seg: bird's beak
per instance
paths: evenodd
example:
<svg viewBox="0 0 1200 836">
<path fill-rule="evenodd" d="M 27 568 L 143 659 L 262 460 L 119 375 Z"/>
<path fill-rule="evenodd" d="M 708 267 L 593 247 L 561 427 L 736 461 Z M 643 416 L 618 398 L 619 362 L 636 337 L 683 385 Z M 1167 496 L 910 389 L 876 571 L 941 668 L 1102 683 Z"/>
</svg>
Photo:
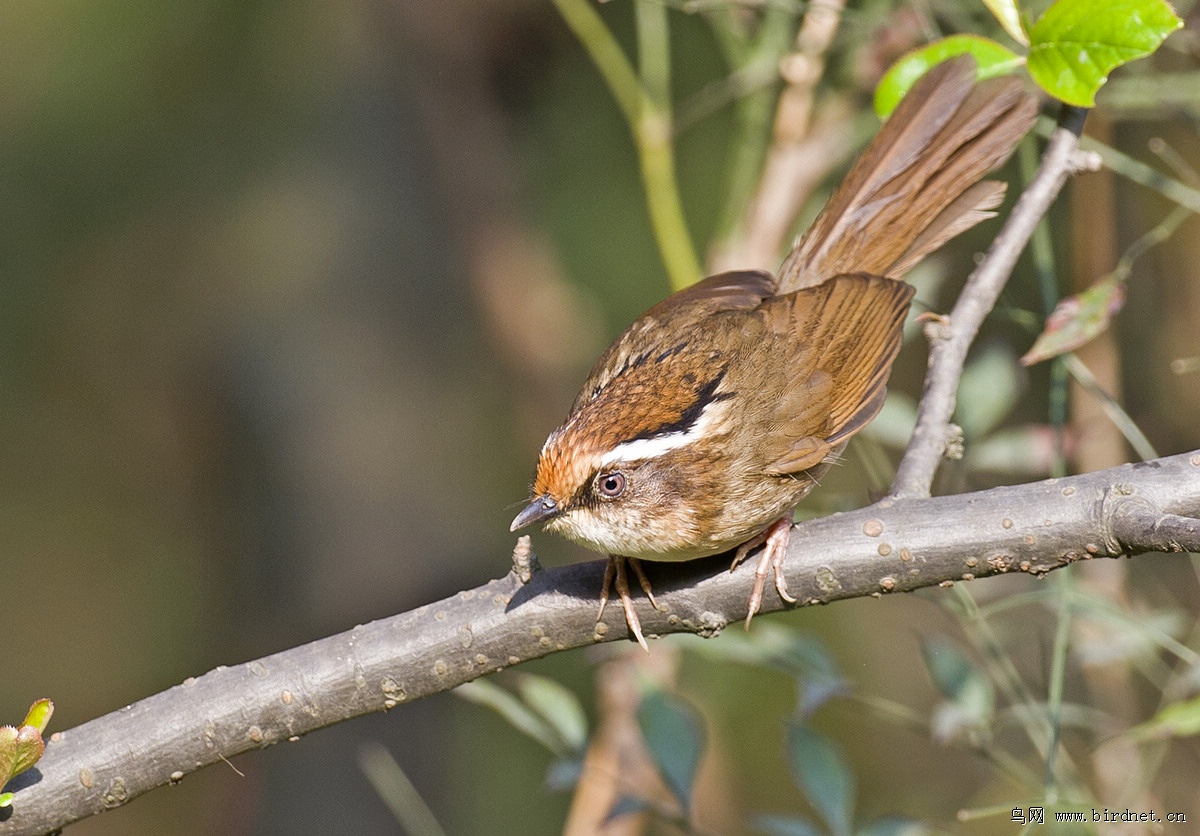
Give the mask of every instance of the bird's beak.
<svg viewBox="0 0 1200 836">
<path fill-rule="evenodd" d="M 542 495 L 533 499 L 517 516 L 513 521 L 509 530 L 514 532 L 531 524 L 547 520 L 561 513 L 561 509 L 557 502 L 548 495 Z"/>
</svg>

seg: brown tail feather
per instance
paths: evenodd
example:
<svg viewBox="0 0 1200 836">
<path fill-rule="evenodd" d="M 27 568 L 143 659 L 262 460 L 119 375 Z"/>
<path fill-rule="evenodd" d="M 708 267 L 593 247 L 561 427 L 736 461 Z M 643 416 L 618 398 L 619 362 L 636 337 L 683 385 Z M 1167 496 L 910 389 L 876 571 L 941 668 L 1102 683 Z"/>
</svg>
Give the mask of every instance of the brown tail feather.
<svg viewBox="0 0 1200 836">
<path fill-rule="evenodd" d="M 767 300 L 759 310 L 773 332 L 795 335 L 793 346 L 795 353 L 786 367 L 805 372 L 793 376 L 784 390 L 773 394 L 774 419 L 780 430 L 762 442 L 761 451 L 767 461 L 766 472 L 777 475 L 795 473 L 816 466 L 830 450 L 850 438 L 871 420 L 882 406 L 888 375 L 901 346 L 905 316 L 914 290 L 906 283 L 864 274 L 836 276 L 818 286 Z"/>
<path fill-rule="evenodd" d="M 974 60 L 962 55 L 933 68 L 909 92 L 875 139 L 865 150 L 828 204 L 780 267 L 777 293 L 785 293 L 818 284 L 835 275 L 859 271 L 899 278 L 926 254 L 988 216 L 1003 196 L 1003 183 L 979 183 L 981 176 L 1004 161 L 1036 118 L 1037 102 L 1015 78 L 998 78 L 976 84 Z"/>
</svg>

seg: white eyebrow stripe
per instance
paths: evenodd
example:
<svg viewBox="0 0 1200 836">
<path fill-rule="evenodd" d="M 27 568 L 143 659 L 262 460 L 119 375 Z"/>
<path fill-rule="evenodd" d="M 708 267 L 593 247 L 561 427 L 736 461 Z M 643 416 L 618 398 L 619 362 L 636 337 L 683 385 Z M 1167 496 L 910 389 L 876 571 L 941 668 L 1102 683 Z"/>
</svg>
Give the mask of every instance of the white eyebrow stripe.
<svg viewBox="0 0 1200 836">
<path fill-rule="evenodd" d="M 646 439 L 638 439 L 620 444 L 603 455 L 598 462 L 602 468 L 618 462 L 629 462 L 656 458 L 670 451 L 687 445 L 707 435 L 712 425 L 722 420 L 728 411 L 728 401 L 716 401 L 707 405 L 700 417 L 687 431 L 681 432 L 677 431 Z"/>
<path fill-rule="evenodd" d="M 695 430 L 688 432 L 675 432 L 653 438 L 636 440 L 622 443 L 602 456 L 600 460 L 600 466 L 607 466 L 619 461 L 634 461 L 655 458 L 677 448 L 688 444 L 696 439 Z"/>
</svg>

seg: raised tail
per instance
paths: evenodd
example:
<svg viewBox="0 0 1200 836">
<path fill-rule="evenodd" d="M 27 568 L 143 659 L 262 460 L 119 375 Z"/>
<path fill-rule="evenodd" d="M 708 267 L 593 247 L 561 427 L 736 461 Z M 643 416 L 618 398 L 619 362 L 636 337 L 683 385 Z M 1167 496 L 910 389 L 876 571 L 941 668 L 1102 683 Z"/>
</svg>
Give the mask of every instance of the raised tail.
<svg viewBox="0 0 1200 836">
<path fill-rule="evenodd" d="M 908 93 L 779 269 L 778 294 L 813 286 L 839 274 L 861 272 L 897 278 L 946 241 L 988 217 L 1003 198 L 1006 184 L 979 179 L 1006 159 L 1037 118 L 1037 101 L 1015 77 L 997 78 L 976 83 L 974 58 L 962 55 L 932 68 Z"/>
</svg>

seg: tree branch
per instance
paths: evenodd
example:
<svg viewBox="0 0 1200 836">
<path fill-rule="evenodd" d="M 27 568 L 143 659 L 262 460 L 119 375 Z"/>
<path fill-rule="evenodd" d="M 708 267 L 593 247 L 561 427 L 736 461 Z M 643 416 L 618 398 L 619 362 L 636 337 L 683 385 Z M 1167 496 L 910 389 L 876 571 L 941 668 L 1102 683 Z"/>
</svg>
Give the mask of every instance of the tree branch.
<svg viewBox="0 0 1200 836">
<path fill-rule="evenodd" d="M 452 689 L 462 683 L 552 652 L 629 637 L 620 607 L 610 607 L 602 623 L 594 620 L 604 560 L 541 571 L 522 537 L 509 575 L 427 606 L 257 660 L 215 670 L 53 737 L 40 763 L 10 783 L 15 806 L 0 811 L 0 835 L 44 833 L 124 803 L 153 788 L 182 780 L 188 773 L 246 751 L 288 741 L 325 726 Z M 1041 167 L 985 259 L 970 278 L 949 319 L 935 332 L 917 429 L 902 462 L 892 496 L 870 507 L 802 523 L 793 535 L 785 568 L 789 586 L 805 605 L 903 591 L 1013 571 L 1042 574 L 1082 559 L 1154 551 L 1200 550 L 1200 452 L 1058 480 L 949 497 L 926 498 L 945 442 L 966 350 L 997 297 L 1029 235 L 1078 161 L 1076 148 L 1083 112 L 1073 110 L 1052 138 Z M 729 557 L 647 567 L 664 612 L 638 599 L 639 616 L 647 636 L 690 631 L 709 638 L 745 616 L 752 572 L 727 572 Z M 773 591 L 763 603 L 763 613 L 785 608 Z"/>
<path fill-rule="evenodd" d="M 978 266 L 969 277 L 949 317 L 935 319 L 927 324 L 926 333 L 930 341 L 928 368 L 915 429 L 897 470 L 891 493 L 896 497 L 929 497 L 935 471 L 947 449 L 956 393 L 968 350 L 984 319 L 992 310 L 1022 251 L 1068 177 L 1073 173 L 1096 165 L 1088 158 L 1081 158 L 1078 151 L 1079 138 L 1086 114 L 1086 110 L 1064 106 L 1058 128 L 1052 135 L 1037 173 L 1021 196 L 1001 231 Z"/>
<path fill-rule="evenodd" d="M 17 792 L 13 808 L 0 812 L 0 835 L 44 833 L 124 803 L 153 788 L 181 780 L 187 773 L 252 749 L 263 748 L 366 713 L 387 710 L 511 666 L 561 650 L 629 637 L 620 608 L 611 606 L 602 623 L 594 622 L 604 560 L 539 571 L 523 537 L 509 575 L 424 607 L 254 661 L 221 668 L 52 737 L 42 761 L 8 785 Z M 805 605 L 903 591 L 1008 572 L 1043 574 L 1079 560 L 1148 551 L 1200 551 L 1200 451 L 1078 476 L 948 497 L 902 499 L 891 497 L 864 509 L 803 522 L 793 534 L 785 569 L 789 586 Z M 727 556 L 678 564 L 647 565 L 662 612 L 637 599 L 646 635 L 688 632 L 710 637 L 744 616 L 753 573 L 743 569 L 730 574 Z M 771 592 L 762 611 L 780 611 L 784 604 Z"/>
</svg>

